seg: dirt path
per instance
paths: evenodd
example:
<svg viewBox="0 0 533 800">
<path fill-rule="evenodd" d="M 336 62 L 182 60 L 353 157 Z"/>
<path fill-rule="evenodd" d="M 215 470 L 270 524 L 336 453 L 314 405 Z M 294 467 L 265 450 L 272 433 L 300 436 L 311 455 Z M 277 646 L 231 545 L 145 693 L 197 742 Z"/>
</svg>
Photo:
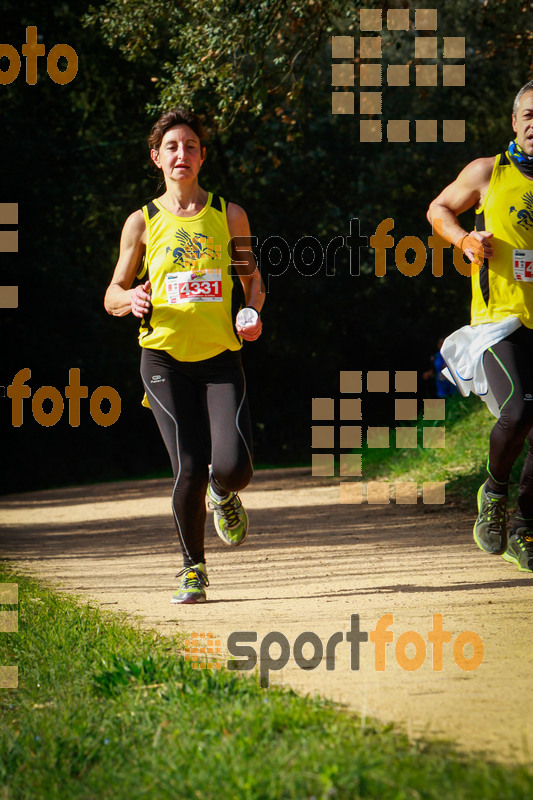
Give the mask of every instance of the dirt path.
<svg viewBox="0 0 533 800">
<path fill-rule="evenodd" d="M 471 535 L 472 515 L 450 506 L 339 505 L 339 487 L 304 470 L 258 472 L 242 497 L 250 515 L 252 530 L 245 545 L 235 550 L 223 546 L 208 519 L 209 602 L 201 607 L 169 604 L 180 562 L 169 508 L 170 480 L 100 485 L 9 496 L 0 499 L 0 555 L 23 571 L 57 583 L 62 589 L 90 597 L 105 608 L 141 616 L 145 625 L 163 632 L 212 632 L 221 639 L 224 652 L 230 632 L 257 631 L 257 653 L 266 634 L 274 630 L 284 635 L 291 647 L 291 659 L 281 671 L 271 672 L 270 679 L 309 693 L 319 692 L 368 716 L 401 723 L 411 736 L 427 735 L 452 739 L 465 750 L 486 750 L 494 759 L 533 762 L 532 638 L 533 578 L 497 557 L 485 555 L 475 547 Z M 359 614 L 361 630 L 371 632 L 384 614 L 393 614 L 394 643 L 386 645 L 385 671 L 375 671 L 373 642 L 362 642 L 360 668 L 351 670 L 351 645 L 345 640 L 354 614 Z M 334 669 L 327 670 L 325 656 L 314 670 L 303 670 L 294 662 L 292 645 L 302 632 L 316 633 L 324 646 L 336 631 L 344 635 L 336 648 Z M 484 640 L 484 662 L 474 671 L 462 671 L 453 660 L 452 644 L 462 631 L 474 631 Z M 426 660 L 417 671 L 406 671 L 396 662 L 395 649 L 398 638 L 405 630 L 420 633 L 427 646 Z M 428 636 L 435 614 L 443 614 L 444 629 L 450 631 L 452 643 L 443 645 L 443 671 L 434 671 Z M 304 645 L 302 658 L 311 658 L 314 644 Z M 464 647 L 465 659 L 473 656 L 473 646 Z M 415 655 L 415 645 L 407 646 L 406 657 Z M 281 648 L 272 644 L 271 655 L 277 658 Z"/>
</svg>

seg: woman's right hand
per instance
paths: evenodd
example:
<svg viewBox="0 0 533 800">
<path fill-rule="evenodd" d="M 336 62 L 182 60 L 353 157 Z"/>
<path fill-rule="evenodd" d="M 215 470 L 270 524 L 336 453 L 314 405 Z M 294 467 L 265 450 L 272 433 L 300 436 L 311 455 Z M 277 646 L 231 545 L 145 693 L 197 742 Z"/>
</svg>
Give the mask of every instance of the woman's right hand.
<svg viewBox="0 0 533 800">
<path fill-rule="evenodd" d="M 151 307 L 151 298 L 150 294 L 151 286 L 151 281 L 147 281 L 139 285 L 133 290 L 131 297 L 131 310 L 134 316 L 141 318 L 146 315 Z"/>
</svg>

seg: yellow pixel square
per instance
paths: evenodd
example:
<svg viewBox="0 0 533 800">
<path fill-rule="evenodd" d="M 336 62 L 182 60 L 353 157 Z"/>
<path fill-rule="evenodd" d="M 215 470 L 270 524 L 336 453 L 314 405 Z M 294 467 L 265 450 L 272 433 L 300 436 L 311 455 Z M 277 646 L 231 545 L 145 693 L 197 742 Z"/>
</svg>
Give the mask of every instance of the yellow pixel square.
<svg viewBox="0 0 533 800">
<path fill-rule="evenodd" d="M 362 454 L 341 454 L 340 463 L 340 477 L 360 477 L 362 474 Z"/>
<path fill-rule="evenodd" d="M 437 86 L 438 82 L 437 65 L 416 65 L 415 69 L 416 77 L 416 86 Z"/>
<path fill-rule="evenodd" d="M 314 453 L 312 456 L 312 476 L 319 477 L 330 477 L 334 476 L 334 454 L 318 454 Z"/>
<path fill-rule="evenodd" d="M 332 58 L 339 58 L 348 59 L 354 57 L 354 36 L 332 36 Z"/>
<path fill-rule="evenodd" d="M 389 392 L 389 375 L 388 371 L 367 371 L 367 392 Z"/>
<path fill-rule="evenodd" d="M 377 481 L 367 483 L 367 500 L 368 504 L 386 504 L 390 503 L 390 488 L 391 484 L 389 482 Z"/>
<path fill-rule="evenodd" d="M 409 481 L 397 481 L 395 484 L 395 498 L 396 504 L 417 504 L 417 483 Z"/>
<path fill-rule="evenodd" d="M 443 120 L 443 142 L 465 142 L 465 120 Z"/>
<path fill-rule="evenodd" d="M 350 393 L 357 394 L 362 392 L 362 371 L 340 371 L 340 393 Z"/>
<path fill-rule="evenodd" d="M 441 420 L 445 419 L 445 399 L 426 399 L 424 402 L 424 411 L 423 418 L 426 420 Z"/>
<path fill-rule="evenodd" d="M 408 142 L 410 138 L 410 130 L 409 132 L 410 125 L 409 120 L 389 120 L 387 124 L 387 140 L 390 142 Z"/>
<path fill-rule="evenodd" d="M 443 86 L 465 86 L 465 65 L 443 65 Z"/>
<path fill-rule="evenodd" d="M 369 448 L 389 448 L 389 427 L 369 427 L 367 430 L 367 444 Z"/>
<path fill-rule="evenodd" d="M 465 58 L 465 36 L 444 36 L 444 50 L 442 55 L 446 58 Z"/>
<path fill-rule="evenodd" d="M 415 420 L 417 417 L 417 402 L 416 398 L 397 398 L 395 401 L 395 420 Z"/>
<path fill-rule="evenodd" d="M 465 37 L 443 37 L 444 44 L 443 53 L 443 58 L 465 58 Z"/>
<path fill-rule="evenodd" d="M 389 30 L 409 30 L 409 9 L 390 9 L 387 13 L 387 26 Z"/>
<path fill-rule="evenodd" d="M 417 378 L 418 376 L 416 371 L 395 371 L 395 392 L 402 392 L 416 393 L 417 389 Z"/>
<path fill-rule="evenodd" d="M 378 31 L 382 29 L 382 14 L 381 9 L 360 9 L 360 31 Z"/>
<path fill-rule="evenodd" d="M 445 481 L 439 482 L 423 482 L 423 504 L 445 504 Z"/>
<path fill-rule="evenodd" d="M 362 484 L 354 482 L 342 482 L 339 487 L 340 491 L 339 502 L 342 504 L 362 504 Z"/>
<path fill-rule="evenodd" d="M 340 426 L 340 448 L 353 449 L 362 448 L 362 426 Z"/>
<path fill-rule="evenodd" d="M 415 12 L 415 30 L 436 30 L 438 23 L 438 16 L 437 9 L 417 9 Z"/>
<path fill-rule="evenodd" d="M 398 427 L 396 430 L 396 448 L 417 448 L 417 427 Z"/>
<path fill-rule="evenodd" d="M 437 120 L 415 120 L 416 126 L 416 142 L 438 142 L 437 131 Z"/>
<path fill-rule="evenodd" d="M 415 58 L 420 59 L 437 59 L 437 37 L 416 37 L 415 42 Z"/>
<path fill-rule="evenodd" d="M 18 666 L 0 666 L 0 689 L 18 688 Z"/>
<path fill-rule="evenodd" d="M 381 59 L 382 55 L 382 40 L 380 36 L 376 37 L 360 37 L 360 58 L 365 59 Z"/>
<path fill-rule="evenodd" d="M 423 427 L 423 448 L 445 448 L 445 427 Z"/>
<path fill-rule="evenodd" d="M 361 420 L 361 398 L 340 398 L 340 420 Z"/>
<path fill-rule="evenodd" d="M 18 584 L 14 583 L 0 583 L 0 603 L 5 604 L 18 604 Z"/>
<path fill-rule="evenodd" d="M 382 82 L 382 68 L 380 64 L 361 64 L 359 70 L 359 82 L 361 86 L 380 86 Z"/>
<path fill-rule="evenodd" d="M 0 203 L 0 225 L 18 225 L 18 203 Z"/>
<path fill-rule="evenodd" d="M 8 611 L 0 611 L 0 632 L 4 632 L 9 633 L 18 631 L 18 610 L 10 610 Z"/>
<path fill-rule="evenodd" d="M 334 402 L 334 398 L 312 398 L 312 420 L 334 420 L 335 415 Z"/>
<path fill-rule="evenodd" d="M 332 64 L 332 86 L 353 86 L 355 81 L 354 74 L 354 64 L 348 63 Z"/>
<path fill-rule="evenodd" d="M 334 426 L 312 426 L 312 448 L 334 448 Z"/>
<path fill-rule="evenodd" d="M 360 114 L 369 114 L 380 115 L 382 107 L 382 92 L 366 92 L 362 91 L 360 94 Z"/>
<path fill-rule="evenodd" d="M 377 120 L 363 120 L 360 121 L 360 142 L 382 142 L 382 130 L 381 121 Z"/>
<path fill-rule="evenodd" d="M 334 92 L 332 95 L 332 114 L 348 114 L 353 115 L 355 107 L 354 100 L 354 92 Z"/>
</svg>

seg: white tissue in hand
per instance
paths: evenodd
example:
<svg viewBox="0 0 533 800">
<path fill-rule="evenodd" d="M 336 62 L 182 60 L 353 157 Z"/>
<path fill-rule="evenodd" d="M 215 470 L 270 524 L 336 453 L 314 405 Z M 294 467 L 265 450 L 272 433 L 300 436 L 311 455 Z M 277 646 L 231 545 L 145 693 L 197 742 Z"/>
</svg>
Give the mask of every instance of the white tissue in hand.
<svg viewBox="0 0 533 800">
<path fill-rule="evenodd" d="M 258 318 L 258 314 L 253 308 L 245 307 L 238 312 L 236 319 L 237 324 L 243 328 L 252 325 L 256 323 Z"/>
</svg>

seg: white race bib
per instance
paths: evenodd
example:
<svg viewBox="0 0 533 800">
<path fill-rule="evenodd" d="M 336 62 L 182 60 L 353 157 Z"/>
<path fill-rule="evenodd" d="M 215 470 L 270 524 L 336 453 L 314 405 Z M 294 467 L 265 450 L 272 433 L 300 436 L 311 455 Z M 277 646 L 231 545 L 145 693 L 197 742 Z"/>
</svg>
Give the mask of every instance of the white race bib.
<svg viewBox="0 0 533 800">
<path fill-rule="evenodd" d="M 513 252 L 513 266 L 514 278 L 516 281 L 527 282 L 533 282 L 533 250 L 515 250 Z"/>
<path fill-rule="evenodd" d="M 167 301 L 171 305 L 188 302 L 222 302 L 222 283 L 220 270 L 198 270 L 170 273 L 165 276 L 165 281 Z"/>
</svg>

